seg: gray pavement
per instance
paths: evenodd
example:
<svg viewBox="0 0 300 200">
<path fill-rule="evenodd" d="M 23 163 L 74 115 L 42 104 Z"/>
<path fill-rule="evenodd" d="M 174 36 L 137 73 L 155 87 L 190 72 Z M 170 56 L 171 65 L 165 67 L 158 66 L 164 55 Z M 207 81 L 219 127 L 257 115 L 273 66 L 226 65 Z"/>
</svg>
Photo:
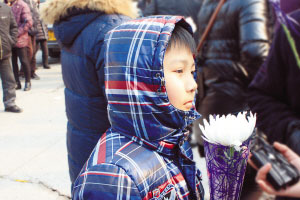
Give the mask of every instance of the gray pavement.
<svg viewBox="0 0 300 200">
<path fill-rule="evenodd" d="M 70 183 L 68 175 L 68 171 L 66 145 L 66 118 L 64 104 L 63 85 L 59 60 L 51 59 L 52 64 L 50 70 L 39 68 L 36 73 L 41 77 L 41 80 L 32 80 L 32 90 L 25 92 L 21 90 L 17 91 L 17 103 L 24 111 L 19 114 L 4 112 L 3 104 L 0 104 L 0 200 L 15 200 L 19 199 L 26 200 L 36 200 L 47 199 L 45 200 L 68 199 L 70 196 Z M 40 52 L 38 55 L 38 61 L 40 64 Z M 0 96 L 2 100 L 2 89 Z"/>
</svg>

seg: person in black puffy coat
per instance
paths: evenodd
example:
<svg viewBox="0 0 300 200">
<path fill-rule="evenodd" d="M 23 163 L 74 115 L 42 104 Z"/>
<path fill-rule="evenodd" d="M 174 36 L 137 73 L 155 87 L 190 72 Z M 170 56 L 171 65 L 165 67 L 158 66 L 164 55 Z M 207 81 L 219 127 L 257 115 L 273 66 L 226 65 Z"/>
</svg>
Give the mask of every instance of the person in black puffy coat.
<svg viewBox="0 0 300 200">
<path fill-rule="evenodd" d="M 107 115 L 107 103 L 104 91 L 104 57 L 103 46 L 105 34 L 117 25 L 130 19 L 130 17 L 135 17 L 136 13 L 131 0 L 124 0 L 120 1 L 116 0 L 99 0 L 54 0 L 46 1 L 41 7 L 41 16 L 45 23 L 54 24 L 54 32 L 61 49 L 61 61 L 63 78 L 65 86 L 65 100 L 66 112 L 68 120 L 67 131 L 67 147 L 68 151 L 69 171 L 72 184 L 101 136 L 110 126 Z"/>
<path fill-rule="evenodd" d="M 270 47 L 271 35 L 273 28 L 273 22 L 269 20 L 269 15 L 274 14 L 269 11 L 269 5 L 267 0 L 227 0 L 218 14 L 215 22 L 205 41 L 200 53 L 197 56 L 199 73 L 198 84 L 197 111 L 203 116 L 200 120 L 194 124 L 194 130 L 199 145 L 200 153 L 202 153 L 202 142 L 201 133 L 198 127 L 199 121 L 201 124 L 203 119 L 208 119 L 208 115 L 220 115 L 239 112 L 248 109 L 246 94 L 246 90 L 248 85 L 267 56 Z M 203 0 L 198 16 L 198 24 L 200 36 L 204 33 L 208 23 L 220 0 Z"/>
<path fill-rule="evenodd" d="M 185 0 L 151 0 L 151 2 L 147 5 L 143 11 L 143 15 L 145 16 L 154 15 L 179 15 L 186 16 L 187 9 L 186 11 L 187 4 Z"/>
<path fill-rule="evenodd" d="M 205 119 L 211 114 L 219 114 L 219 115 L 239 112 L 247 108 L 246 93 L 246 88 L 265 59 L 267 57 L 270 45 L 270 30 L 268 18 L 268 5 L 266 0 L 228 0 L 222 7 L 210 32 L 198 56 L 198 66 L 200 78 L 198 82 L 198 97 L 197 110 Z M 204 0 L 198 15 L 198 23 L 200 35 L 204 32 L 209 20 L 219 1 L 215 0 Z"/>
<path fill-rule="evenodd" d="M 193 36 L 197 44 L 198 40 L 198 36 L 199 36 L 197 25 L 198 25 L 197 20 L 197 15 L 200 8 L 203 0 L 151 0 L 151 2 L 145 5 L 144 9 L 142 9 L 142 13 L 144 16 L 157 15 L 178 15 L 183 16 L 187 18 L 189 17 L 194 21 L 192 22 L 188 21 L 190 25 L 194 25 L 196 26 L 193 31 L 194 32 L 194 36 Z"/>
</svg>

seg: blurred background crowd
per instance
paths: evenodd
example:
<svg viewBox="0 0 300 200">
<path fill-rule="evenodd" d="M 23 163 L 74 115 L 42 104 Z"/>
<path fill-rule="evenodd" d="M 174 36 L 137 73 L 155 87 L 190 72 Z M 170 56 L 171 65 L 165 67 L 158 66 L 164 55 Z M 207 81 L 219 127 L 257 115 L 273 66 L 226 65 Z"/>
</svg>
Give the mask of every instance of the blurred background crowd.
<svg viewBox="0 0 300 200">
<path fill-rule="evenodd" d="M 9 1 L 5 0 L 0 6 L 1 12 L 1 21 L 0 25 L 1 29 L 0 34 L 0 41 L 1 55 L 0 59 L 1 79 L 2 81 L 5 111 L 18 113 L 23 111 L 15 103 L 16 96 L 15 91 L 22 89 L 21 80 L 25 80 L 23 90 L 28 92 L 31 88 L 31 79 L 40 80 L 40 78 L 36 72 L 37 68 L 36 61 L 36 53 L 40 48 L 42 52 L 43 63 L 42 67 L 45 69 L 50 69 L 48 62 L 48 56 L 49 56 L 47 43 L 48 39 L 48 32 L 47 25 L 41 20 L 39 12 L 40 0 Z M 58 49 L 58 44 L 56 48 Z"/>
</svg>

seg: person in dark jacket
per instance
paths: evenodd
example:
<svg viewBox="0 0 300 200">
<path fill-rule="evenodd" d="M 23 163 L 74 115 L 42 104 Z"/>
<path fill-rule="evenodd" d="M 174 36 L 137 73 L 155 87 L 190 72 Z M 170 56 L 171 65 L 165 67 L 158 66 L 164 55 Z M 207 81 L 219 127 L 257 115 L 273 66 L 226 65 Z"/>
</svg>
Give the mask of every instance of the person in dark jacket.
<svg viewBox="0 0 300 200">
<path fill-rule="evenodd" d="M 143 11 L 143 15 L 145 16 L 156 15 L 177 15 L 186 16 L 186 11 L 187 13 L 186 6 L 186 0 L 151 0 L 151 2 L 147 5 Z"/>
<path fill-rule="evenodd" d="M 199 74 L 198 85 L 197 110 L 202 116 L 200 120 L 195 123 L 194 128 L 194 132 L 199 145 L 199 150 L 202 155 L 203 147 L 201 133 L 197 125 L 204 119 L 209 120 L 209 115 L 222 115 L 233 114 L 248 109 L 246 94 L 248 84 L 250 83 L 259 68 L 266 58 L 268 54 L 271 39 L 270 37 L 273 26 L 269 27 L 270 23 L 268 19 L 270 14 L 267 0 L 227 0 L 222 7 L 205 41 L 200 53 L 197 56 L 198 60 Z M 220 0 L 203 0 L 198 16 L 198 24 L 200 35 L 204 33 L 208 23 Z M 256 172 L 250 168 L 246 173 L 246 182 L 243 189 L 242 199 L 255 199 L 261 194 L 255 192 L 258 188 L 253 178 L 251 181 L 251 174 Z M 248 197 L 244 196 L 246 189 L 250 190 Z"/>
<path fill-rule="evenodd" d="M 137 5 L 137 6 L 142 12 L 144 10 L 151 1 L 152 0 L 138 0 Z"/>
<path fill-rule="evenodd" d="M 92 200 L 113 200 L 117 199 L 128 200 L 154 199 L 183 200 L 204 200 L 204 192 L 201 182 L 201 174 L 193 160 L 193 154 L 187 138 L 189 134 L 185 131 L 185 127 L 194 121 L 199 115 L 194 108 L 195 95 L 197 87 L 195 80 L 195 62 L 193 54 L 196 50 L 191 28 L 180 16 L 153 16 L 130 21 L 119 26 L 108 33 L 105 38 L 105 89 L 108 102 L 108 113 L 111 124 L 111 128 L 102 136 L 74 184 L 72 195 L 73 200 L 87 199 Z"/>
<path fill-rule="evenodd" d="M 45 23 L 54 24 L 54 31 L 61 48 L 61 57 L 62 71 L 65 87 L 65 98 L 66 112 L 68 120 L 67 131 L 67 145 L 68 151 L 69 171 L 72 184 L 73 183 L 97 142 L 100 137 L 110 126 L 107 115 L 107 103 L 104 92 L 104 74 L 103 70 L 104 54 L 102 46 L 104 41 L 104 35 L 110 30 L 121 23 L 128 20 L 132 17 L 136 17 L 136 11 L 131 0 L 124 0 L 120 1 L 116 0 L 99 0 L 53 0 L 51 1 L 46 1 L 41 8 L 41 16 Z"/>
<path fill-rule="evenodd" d="M 300 66 L 295 57 L 294 52 L 291 47 L 286 34 L 281 26 L 276 35 L 267 60 L 260 69 L 250 85 L 248 99 L 251 110 L 257 114 L 257 127 L 263 131 L 267 136 L 270 143 L 277 141 L 285 144 L 288 146 L 300 156 L 300 95 L 299 91 L 300 81 Z M 291 16 L 294 20 L 290 20 L 294 25 L 295 29 L 288 27 L 295 42 L 296 50 L 299 55 L 300 49 L 300 29 L 299 25 L 300 21 L 300 9 L 291 14 Z"/>
<path fill-rule="evenodd" d="M 36 54 L 40 46 L 42 53 L 42 58 L 43 68 L 46 69 L 50 69 L 50 67 L 48 63 L 48 48 L 47 44 L 48 36 L 48 30 L 47 26 L 39 16 L 37 23 L 37 35 L 35 36 L 36 42 L 36 46 L 35 51 L 33 57 L 34 61 L 32 62 L 36 63 Z M 38 7 L 39 9 L 40 2 L 41 1 L 37 1 Z"/>
<path fill-rule="evenodd" d="M 11 57 L 11 53 L 13 45 L 17 42 L 18 30 L 17 24 L 14 16 L 10 8 L 5 3 L 0 3 L 0 74 L 2 82 L 3 94 L 3 100 L 5 111 L 18 113 L 23 111 L 15 104 L 16 95 L 15 88 L 16 85 L 10 61 Z"/>
<path fill-rule="evenodd" d="M 37 29 L 38 27 L 38 32 L 36 36 L 36 46 L 35 51 L 33 57 L 34 63 L 36 63 L 36 54 L 40 46 L 42 53 L 42 60 L 43 68 L 46 69 L 50 69 L 50 67 L 48 61 L 48 48 L 47 44 L 48 36 L 48 29 L 46 24 L 40 19 L 38 21 Z"/>
<path fill-rule="evenodd" d="M 33 23 L 29 8 L 27 4 L 22 0 L 9 0 L 12 4 L 12 11 L 15 17 L 18 27 L 18 40 L 14 47 L 12 51 L 12 62 L 14 74 L 15 79 L 17 83 L 17 85 L 16 89 L 21 89 L 21 84 L 19 78 L 19 74 L 18 57 L 20 60 L 21 64 L 23 67 L 25 78 L 25 82 L 24 91 L 29 91 L 31 88 L 31 74 L 30 65 L 27 52 L 27 48 L 29 44 L 29 40 L 30 38 L 28 34 L 28 32 Z"/>
<path fill-rule="evenodd" d="M 192 20 L 191 25 L 193 25 L 197 26 L 197 21 L 196 17 L 201 5 L 202 0 L 155 0 L 151 0 L 151 2 L 147 4 L 145 8 L 142 10 L 143 16 L 158 15 L 178 15 L 187 17 L 191 17 Z M 198 43 L 198 37 L 199 33 L 197 31 L 194 35 L 196 43 L 197 41 Z M 192 30 L 195 31 L 197 30 Z"/>
<path fill-rule="evenodd" d="M 219 114 L 219 115 L 239 112 L 247 108 L 246 95 L 246 89 L 256 72 L 267 56 L 269 50 L 270 42 L 268 24 L 268 8 L 266 0 L 247 0 L 241 1 L 227 0 L 218 14 L 215 22 L 198 56 L 199 73 L 200 77 L 198 85 L 197 110 L 202 115 L 202 119 L 208 119 L 209 114 Z M 207 26 L 209 20 L 219 1 L 215 0 L 204 0 L 198 15 L 198 25 L 201 36 Z M 200 144 L 202 143 L 199 129 L 196 125 L 196 135 Z"/>
</svg>

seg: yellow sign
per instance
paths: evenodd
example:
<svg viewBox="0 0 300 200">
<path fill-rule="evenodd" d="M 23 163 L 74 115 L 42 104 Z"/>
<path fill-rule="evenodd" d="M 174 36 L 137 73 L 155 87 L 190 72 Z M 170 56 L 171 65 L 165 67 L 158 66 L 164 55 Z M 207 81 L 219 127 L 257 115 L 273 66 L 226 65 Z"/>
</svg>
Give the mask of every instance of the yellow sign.
<svg viewBox="0 0 300 200">
<path fill-rule="evenodd" d="M 53 31 L 48 31 L 48 40 L 51 41 L 56 41 L 56 39 Z"/>
</svg>

